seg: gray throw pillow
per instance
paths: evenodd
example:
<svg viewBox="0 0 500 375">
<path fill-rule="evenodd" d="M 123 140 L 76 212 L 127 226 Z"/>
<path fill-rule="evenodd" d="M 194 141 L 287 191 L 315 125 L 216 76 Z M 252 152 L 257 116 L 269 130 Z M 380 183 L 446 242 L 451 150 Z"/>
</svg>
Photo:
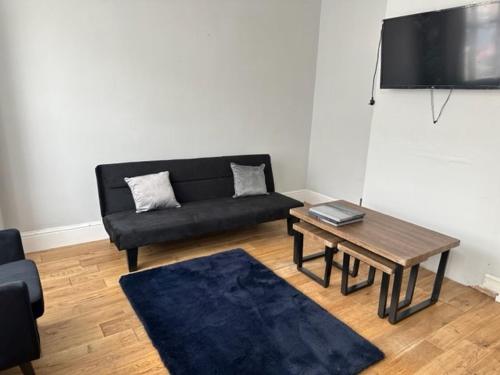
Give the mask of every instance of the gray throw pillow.
<svg viewBox="0 0 500 375">
<path fill-rule="evenodd" d="M 265 165 L 264 163 L 259 166 L 245 166 L 232 163 L 230 164 L 234 177 L 234 186 L 235 194 L 233 198 L 248 196 L 268 194 L 266 184 L 264 171 Z"/>
<path fill-rule="evenodd" d="M 136 208 L 137 213 L 150 211 L 155 209 L 166 208 L 180 207 L 180 205 L 177 201 L 169 179 L 169 171 L 140 176 L 128 178 L 124 178 L 132 193 Z"/>
</svg>

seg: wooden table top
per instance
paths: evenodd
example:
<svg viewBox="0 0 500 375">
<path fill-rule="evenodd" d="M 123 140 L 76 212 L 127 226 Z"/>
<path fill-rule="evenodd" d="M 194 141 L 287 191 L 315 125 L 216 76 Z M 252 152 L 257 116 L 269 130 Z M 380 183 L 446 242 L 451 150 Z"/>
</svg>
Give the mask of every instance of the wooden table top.
<svg viewBox="0 0 500 375">
<path fill-rule="evenodd" d="M 411 266 L 420 263 L 432 256 L 459 246 L 460 240 L 402 220 L 344 201 L 336 201 L 348 207 L 356 209 L 366 214 L 363 221 L 341 227 L 330 225 L 309 214 L 309 206 L 291 209 L 289 214 L 331 233 L 343 239 L 355 244 L 405 267 Z"/>
</svg>

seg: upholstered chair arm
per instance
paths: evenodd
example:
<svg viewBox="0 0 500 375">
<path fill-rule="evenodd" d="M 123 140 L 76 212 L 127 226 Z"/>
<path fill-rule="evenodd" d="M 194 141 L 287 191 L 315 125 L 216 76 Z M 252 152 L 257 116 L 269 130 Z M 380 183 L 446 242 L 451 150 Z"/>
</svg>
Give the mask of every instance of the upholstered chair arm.
<svg viewBox="0 0 500 375">
<path fill-rule="evenodd" d="M 16 229 L 8 229 L 4 230 L 0 230 L 0 265 L 3 264 L 19 260 L 25 259 L 24 251 L 21 239 L 20 232 Z"/>
<path fill-rule="evenodd" d="M 40 357 L 40 346 L 38 330 L 32 312 L 27 285 L 22 281 L 0 284 L 0 370 L 30 362 Z"/>
</svg>

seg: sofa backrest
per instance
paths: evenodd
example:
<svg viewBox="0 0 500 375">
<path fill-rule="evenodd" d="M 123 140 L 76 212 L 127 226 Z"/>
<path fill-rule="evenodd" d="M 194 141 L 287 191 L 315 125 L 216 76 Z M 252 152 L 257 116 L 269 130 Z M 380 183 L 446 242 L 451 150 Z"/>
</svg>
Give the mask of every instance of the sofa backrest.
<svg viewBox="0 0 500 375">
<path fill-rule="evenodd" d="M 101 213 L 103 217 L 110 214 L 134 209 L 135 205 L 130 190 L 124 180 L 125 177 L 132 177 L 166 171 L 170 171 L 170 178 L 177 200 L 181 203 L 225 197 L 231 197 L 234 193 L 234 183 L 232 171 L 230 167 L 231 162 L 239 164 L 256 166 L 264 163 L 266 166 L 264 170 L 268 192 L 274 192 L 274 183 L 270 155 L 261 154 L 259 155 L 245 155 L 173 160 L 132 162 L 100 165 L 95 168 L 97 181 Z"/>
</svg>

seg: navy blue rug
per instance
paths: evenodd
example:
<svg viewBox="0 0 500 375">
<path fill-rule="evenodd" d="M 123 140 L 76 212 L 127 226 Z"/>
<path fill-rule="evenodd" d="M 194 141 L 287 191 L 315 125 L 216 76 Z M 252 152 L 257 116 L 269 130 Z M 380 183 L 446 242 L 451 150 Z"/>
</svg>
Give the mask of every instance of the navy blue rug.
<svg viewBox="0 0 500 375">
<path fill-rule="evenodd" d="M 237 249 L 210 256 L 123 276 L 120 283 L 166 366 L 173 375 L 220 374 L 278 374 L 356 374 L 384 357 L 381 351 L 241 249 Z"/>
</svg>

